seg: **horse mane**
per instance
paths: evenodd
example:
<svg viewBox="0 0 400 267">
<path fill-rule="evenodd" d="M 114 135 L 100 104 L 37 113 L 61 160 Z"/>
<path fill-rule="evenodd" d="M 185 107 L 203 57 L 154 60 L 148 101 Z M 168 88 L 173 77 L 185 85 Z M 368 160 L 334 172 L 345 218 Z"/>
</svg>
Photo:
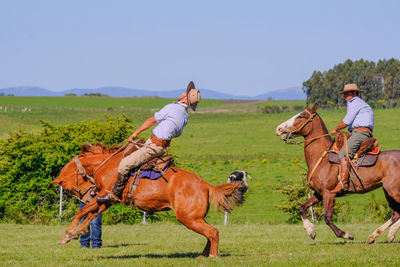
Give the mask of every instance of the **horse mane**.
<svg viewBox="0 0 400 267">
<path fill-rule="evenodd" d="M 123 146 L 122 145 L 122 144 L 107 146 L 104 144 L 100 142 L 98 142 L 93 144 L 89 143 L 86 143 L 82 144 L 81 149 L 79 156 L 86 156 L 96 154 L 98 154 L 113 153 Z"/>
<path fill-rule="evenodd" d="M 123 145 L 124 144 L 119 144 L 108 146 L 100 142 L 98 142 L 93 144 L 91 143 L 86 143 L 82 144 L 81 149 L 79 156 L 83 157 L 86 156 L 97 154 L 110 154 L 115 152 L 120 149 Z M 135 146 L 128 146 L 125 150 L 125 155 L 127 155 L 131 153 L 137 149 L 137 147 Z M 143 139 L 137 139 L 133 141 L 136 144 L 143 145 L 146 141 Z"/>
</svg>

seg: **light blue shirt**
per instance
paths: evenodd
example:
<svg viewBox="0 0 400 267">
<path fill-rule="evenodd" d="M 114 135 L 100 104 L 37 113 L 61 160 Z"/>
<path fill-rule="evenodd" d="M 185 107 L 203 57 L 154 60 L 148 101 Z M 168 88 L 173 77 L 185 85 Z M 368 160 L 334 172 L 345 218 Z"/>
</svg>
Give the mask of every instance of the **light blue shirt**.
<svg viewBox="0 0 400 267">
<path fill-rule="evenodd" d="M 156 120 L 159 124 L 154 128 L 153 133 L 155 135 L 159 138 L 165 140 L 170 140 L 175 137 L 181 136 L 183 129 L 186 125 L 188 120 L 187 105 L 183 103 L 175 102 L 176 103 L 169 104 L 163 107 L 160 111 L 156 112 L 154 116 Z"/>
<path fill-rule="evenodd" d="M 374 128 L 374 115 L 372 110 L 370 106 L 360 98 L 358 96 L 351 98 L 351 100 L 347 102 L 347 113 L 342 122 L 347 123 L 349 132 L 356 128 L 361 127 L 369 127 L 373 132 Z"/>
</svg>

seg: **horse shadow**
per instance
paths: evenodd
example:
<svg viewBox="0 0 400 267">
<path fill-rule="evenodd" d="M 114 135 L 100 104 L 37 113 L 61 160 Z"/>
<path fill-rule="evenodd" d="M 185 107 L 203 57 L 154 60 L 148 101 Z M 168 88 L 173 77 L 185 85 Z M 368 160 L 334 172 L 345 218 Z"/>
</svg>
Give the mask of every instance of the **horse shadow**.
<svg viewBox="0 0 400 267">
<path fill-rule="evenodd" d="M 343 240 L 345 241 L 327 242 L 318 242 L 310 243 L 310 246 L 316 246 L 320 244 L 333 245 L 362 245 L 373 246 L 374 244 L 377 245 L 384 245 L 397 244 L 395 243 L 400 244 L 400 241 L 393 241 L 390 243 L 389 243 L 386 241 L 376 241 L 372 244 L 366 244 L 366 242 L 364 241 L 349 241 Z"/>
<path fill-rule="evenodd" d="M 144 246 L 149 244 L 143 243 L 123 243 L 123 244 L 107 245 L 101 247 L 106 248 L 117 248 L 122 247 L 137 246 Z"/>
<path fill-rule="evenodd" d="M 200 256 L 200 254 L 195 252 L 188 252 L 186 253 L 181 253 L 161 254 L 137 254 L 131 255 L 111 256 L 102 256 L 99 258 L 110 259 L 128 259 L 147 258 L 196 258 Z M 228 257 L 231 255 L 229 254 L 220 254 L 219 257 Z"/>
</svg>

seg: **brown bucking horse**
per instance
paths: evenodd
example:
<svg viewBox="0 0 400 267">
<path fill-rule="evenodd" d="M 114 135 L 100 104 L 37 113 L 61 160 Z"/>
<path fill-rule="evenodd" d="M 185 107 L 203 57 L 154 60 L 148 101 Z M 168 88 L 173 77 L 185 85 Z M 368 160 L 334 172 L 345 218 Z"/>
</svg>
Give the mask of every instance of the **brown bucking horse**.
<svg viewBox="0 0 400 267">
<path fill-rule="evenodd" d="M 326 155 L 332 144 L 332 140 L 325 125 L 320 116 L 316 113 L 317 105 L 311 108 L 307 105 L 306 109 L 288 120 L 280 124 L 276 129 L 276 135 L 283 135 L 281 139 L 287 142 L 290 138 L 304 136 L 304 151 L 306 163 L 308 167 L 307 181 L 309 186 L 315 193 L 300 207 L 300 213 L 304 227 L 311 238 L 314 239 L 316 234 L 314 229 L 314 225 L 308 220 L 306 213 L 307 209 L 317 203 L 323 200 L 324 208 L 325 212 L 324 216 L 326 224 L 331 228 L 337 237 L 354 240 L 352 233 L 346 233 L 340 229 L 333 223 L 332 219 L 335 197 L 344 195 L 348 193 L 364 193 L 373 190 L 382 186 L 387 200 L 392 211 L 392 216 L 387 222 L 375 230 L 368 239 L 366 243 L 373 243 L 377 237 L 381 235 L 383 231 L 390 227 L 388 238 L 389 244 L 394 238 L 396 232 L 400 226 L 400 150 L 393 150 L 381 152 L 375 165 L 371 167 L 359 167 L 357 170 L 358 175 L 362 181 L 361 183 L 354 183 L 348 192 L 334 193 L 332 191 L 338 184 L 339 165 L 330 163 Z"/>
<path fill-rule="evenodd" d="M 177 219 L 188 228 L 206 237 L 207 243 L 201 256 L 208 257 L 216 257 L 219 253 L 219 233 L 217 229 L 207 223 L 204 219 L 211 203 L 221 210 L 231 211 L 233 207 L 244 202 L 243 196 L 248 187 L 242 182 L 235 182 L 214 186 L 209 184 L 196 174 L 176 167 L 172 166 L 167 169 L 162 178 L 157 180 L 141 179 L 135 191 L 133 199 L 134 206 L 142 210 L 153 212 L 169 210 L 174 210 Z M 79 199 L 86 198 L 91 190 L 97 190 L 99 195 L 104 195 L 106 191 L 110 191 L 117 177 L 117 168 L 123 156 L 123 151 L 114 151 L 106 147 L 85 145 L 80 155 L 71 160 L 61 171 L 59 177 L 51 183 L 61 184 L 63 188 L 74 195 Z M 94 197 L 77 214 L 59 243 L 64 244 L 88 232 L 88 226 L 94 218 L 110 206 L 105 204 L 99 205 Z M 132 199 L 127 198 L 130 181 L 123 192 L 122 204 L 132 203 Z M 85 220 L 80 224 L 80 220 L 87 215 Z M 88 180 L 93 179 L 93 184 Z"/>
</svg>

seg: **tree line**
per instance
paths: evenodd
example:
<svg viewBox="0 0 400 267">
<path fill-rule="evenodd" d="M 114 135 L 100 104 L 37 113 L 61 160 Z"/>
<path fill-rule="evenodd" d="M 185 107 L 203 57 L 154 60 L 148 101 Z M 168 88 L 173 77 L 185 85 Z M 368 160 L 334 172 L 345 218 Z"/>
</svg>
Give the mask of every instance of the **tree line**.
<svg viewBox="0 0 400 267">
<path fill-rule="evenodd" d="M 343 90 L 344 85 L 348 83 L 356 83 L 359 89 L 366 91 L 361 94 L 361 98 L 373 107 L 381 107 L 388 108 L 400 106 L 400 60 L 392 58 L 388 60 L 379 60 L 376 64 L 375 62 L 361 59 L 353 62 L 350 58 L 343 63 L 336 65 L 331 69 L 323 72 L 319 71 L 314 71 L 310 79 L 303 83 L 303 90 L 307 96 L 307 103 L 317 103 L 326 108 L 334 108 L 346 105 L 344 98 L 336 93 Z"/>
</svg>

